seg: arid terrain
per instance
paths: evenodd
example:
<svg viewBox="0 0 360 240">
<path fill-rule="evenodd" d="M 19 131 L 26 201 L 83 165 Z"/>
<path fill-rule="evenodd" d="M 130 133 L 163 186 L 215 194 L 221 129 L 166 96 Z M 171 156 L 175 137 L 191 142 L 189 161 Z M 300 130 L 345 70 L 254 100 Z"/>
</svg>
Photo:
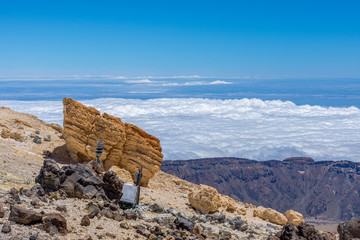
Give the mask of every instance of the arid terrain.
<svg viewBox="0 0 360 240">
<path fill-rule="evenodd" d="M 36 176 L 44 174 L 44 159 L 49 162 L 55 160 L 59 169 L 75 163 L 69 156 L 65 146 L 65 140 L 60 126 L 46 123 L 31 115 L 16 112 L 2 106 L 0 110 L 0 167 L 0 223 L 2 227 L 0 239 L 269 239 L 279 239 L 280 234 L 285 234 L 283 224 L 291 222 L 309 231 L 316 236 L 330 236 L 326 239 L 335 239 L 335 235 L 320 235 L 325 233 L 312 230 L 310 225 L 302 225 L 302 216 L 292 212 L 285 216 L 273 210 L 235 200 L 223 195 L 218 194 L 216 190 L 210 187 L 194 184 L 169 174 L 159 171 L 150 179 L 147 186 L 141 188 L 140 203 L 136 209 L 121 210 L 116 204 L 111 211 L 106 205 L 90 198 L 67 197 L 60 192 L 49 192 L 44 195 L 39 193 L 41 188 L 35 181 Z M 33 214 L 41 214 L 41 220 L 25 224 L 14 217 L 15 211 L 29 211 Z M 66 222 L 66 228 L 61 229 L 57 226 L 48 226 L 50 216 L 56 216 Z M 133 184 L 131 176 L 127 171 L 115 168 L 121 181 Z M 92 217 L 89 208 L 95 205 L 99 206 L 100 212 Z M 70 166 L 84 166 L 80 164 Z M 297 230 L 293 234 L 300 234 Z"/>
<path fill-rule="evenodd" d="M 282 212 L 292 209 L 302 213 L 306 217 L 321 221 L 331 221 L 335 222 L 346 221 L 360 216 L 359 194 L 360 164 L 349 161 L 315 161 L 310 158 L 292 158 L 281 161 L 257 161 L 245 159 L 229 158 L 214 158 L 183 161 L 163 161 L 162 170 L 186 180 L 198 184 L 205 184 L 216 188 L 220 193 L 228 195 L 238 200 L 275 209 Z"/>
</svg>

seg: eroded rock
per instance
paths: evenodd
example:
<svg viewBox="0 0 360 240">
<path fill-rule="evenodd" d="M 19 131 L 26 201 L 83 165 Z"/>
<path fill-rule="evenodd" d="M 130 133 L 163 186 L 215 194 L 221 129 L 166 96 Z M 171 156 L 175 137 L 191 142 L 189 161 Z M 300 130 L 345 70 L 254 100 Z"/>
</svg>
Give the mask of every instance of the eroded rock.
<svg viewBox="0 0 360 240">
<path fill-rule="evenodd" d="M 9 217 L 9 221 L 13 221 L 17 223 L 28 224 L 39 222 L 42 220 L 42 214 L 34 211 L 33 210 L 29 210 L 16 205 L 12 205 Z"/>
<path fill-rule="evenodd" d="M 300 213 L 293 210 L 288 210 L 285 214 L 286 217 L 289 223 L 291 223 L 297 226 L 302 223 L 304 222 L 303 215 Z"/>
<path fill-rule="evenodd" d="M 91 107 L 87 107 L 76 101 L 70 98 L 63 98 L 64 112 L 63 133 L 65 137 L 67 149 L 74 160 L 81 162 L 95 160 L 96 141 L 103 141 L 104 145 L 103 154 L 101 159 L 107 169 L 114 165 L 125 169 L 131 173 L 132 177 L 138 170 L 139 166 L 143 166 L 143 172 L 142 185 L 146 186 L 150 178 L 159 170 L 163 156 L 161 152 L 162 150 L 159 140 L 136 126 L 128 123 L 123 123 L 120 118 L 114 117 L 105 113 L 101 115 L 99 111 Z"/>
<path fill-rule="evenodd" d="M 360 238 L 360 219 L 352 219 L 352 220 L 345 222 L 339 224 L 337 228 L 337 232 L 338 230 L 340 240 L 349 240 L 355 238 Z"/>
<path fill-rule="evenodd" d="M 274 223 L 280 225 L 285 225 L 287 222 L 288 221 L 286 217 L 282 214 L 270 208 L 265 208 L 261 206 L 260 206 L 253 210 L 253 215 L 254 217 L 258 217 L 262 219 L 267 220 L 272 223 Z"/>
<path fill-rule="evenodd" d="M 53 214 L 47 214 L 47 215 L 43 217 L 43 225 L 46 231 L 47 232 L 52 235 L 59 234 L 66 235 L 67 233 L 67 222 L 65 218 L 61 215 L 56 213 L 51 213 Z"/>
<path fill-rule="evenodd" d="M 204 214 L 213 213 L 217 211 L 220 208 L 224 206 L 224 202 L 222 197 L 215 188 L 208 186 L 204 185 L 200 185 L 199 188 L 188 194 L 188 197 L 190 205 Z"/>
</svg>

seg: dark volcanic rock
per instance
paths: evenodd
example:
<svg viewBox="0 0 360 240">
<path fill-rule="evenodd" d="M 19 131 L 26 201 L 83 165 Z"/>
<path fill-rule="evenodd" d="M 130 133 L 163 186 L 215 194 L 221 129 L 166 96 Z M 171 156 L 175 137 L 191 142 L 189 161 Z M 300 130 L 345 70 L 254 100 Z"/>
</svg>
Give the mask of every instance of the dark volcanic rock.
<svg viewBox="0 0 360 240">
<path fill-rule="evenodd" d="M 5 211 L 2 204 L 0 202 L 0 218 L 3 218 L 5 214 Z"/>
<path fill-rule="evenodd" d="M 9 222 L 5 222 L 2 227 L 1 233 L 2 232 L 3 233 L 7 233 L 11 232 L 12 228 L 11 230 L 11 226 Z"/>
<path fill-rule="evenodd" d="M 297 227 L 291 223 L 287 223 L 280 232 L 279 232 L 275 235 L 281 240 L 291 240 L 295 239 L 306 240 L 336 240 L 335 236 L 331 236 L 325 233 L 321 233 L 316 230 L 315 229 L 313 225 L 302 223 Z"/>
<path fill-rule="evenodd" d="M 48 159 L 46 159 L 40 171 L 40 174 L 36 177 L 35 182 L 40 184 L 43 188 L 48 190 L 51 191 L 55 191 L 59 189 L 60 183 L 60 169 L 59 167 L 54 160 Z"/>
<path fill-rule="evenodd" d="M 107 200 L 120 199 L 122 195 L 123 182 L 117 177 L 115 173 L 111 171 L 105 172 L 103 176 L 99 173 L 102 169 L 96 162 L 92 161 L 85 165 L 80 163 L 65 166 L 60 169 L 54 160 L 49 159 L 45 159 L 43 165 L 39 174 L 36 178 L 36 182 L 39 183 L 44 190 L 44 193 L 49 193 L 58 191 L 69 197 L 84 198 L 92 199 L 98 197 Z"/>
<path fill-rule="evenodd" d="M 53 214 L 47 214 L 47 215 L 43 217 L 43 225 L 46 231 L 47 232 L 52 235 L 59 234 L 66 235 L 67 233 L 67 223 L 65 218 L 61 215 L 56 213 L 51 213 Z"/>
<path fill-rule="evenodd" d="M 28 210 L 16 205 L 12 205 L 9 217 L 9 221 L 13 221 L 17 223 L 28 224 L 39 222 L 42 220 L 42 214 L 39 213 L 31 210 Z"/>
<path fill-rule="evenodd" d="M 220 192 L 241 201 L 272 208 L 278 211 L 283 212 L 292 209 L 301 213 L 305 216 L 321 216 L 325 218 L 348 220 L 354 217 L 360 217 L 360 174 L 360 163 L 345 161 L 320 161 L 316 162 L 310 158 L 289 158 L 283 161 L 272 160 L 268 161 L 258 161 L 235 158 L 213 158 L 182 161 L 162 161 L 161 170 L 196 184 L 204 184 L 214 187 Z"/>
<path fill-rule="evenodd" d="M 85 215 L 81 220 L 81 221 L 80 225 L 83 226 L 90 226 L 90 219 L 88 215 Z"/>
<path fill-rule="evenodd" d="M 339 234 L 340 240 L 349 240 L 355 238 L 360 238 L 360 219 L 353 219 L 347 222 L 344 222 L 338 225 L 337 230 Z"/>
<path fill-rule="evenodd" d="M 104 174 L 103 179 L 104 185 L 103 187 L 108 198 L 112 200 L 115 199 L 120 200 L 120 199 L 122 195 L 122 190 L 124 183 L 123 181 L 119 179 L 113 171 L 108 171 Z"/>
<path fill-rule="evenodd" d="M 192 231 L 194 227 L 194 223 L 188 219 L 187 219 L 183 217 L 179 216 L 175 219 L 174 223 L 177 229 L 188 230 L 186 231 L 192 232 Z"/>
</svg>

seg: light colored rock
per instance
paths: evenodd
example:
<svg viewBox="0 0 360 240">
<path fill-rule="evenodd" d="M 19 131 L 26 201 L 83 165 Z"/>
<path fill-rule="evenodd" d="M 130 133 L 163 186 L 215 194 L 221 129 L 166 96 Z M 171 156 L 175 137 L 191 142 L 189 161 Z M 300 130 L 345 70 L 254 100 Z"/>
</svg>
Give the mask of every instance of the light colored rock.
<svg viewBox="0 0 360 240">
<path fill-rule="evenodd" d="M 288 221 L 289 222 L 297 226 L 301 223 L 303 223 L 304 222 L 303 215 L 300 213 L 293 210 L 288 210 L 285 214 Z"/>
<path fill-rule="evenodd" d="M 190 205 L 204 214 L 212 213 L 216 212 L 219 208 L 224 208 L 224 201 L 222 197 L 215 188 L 208 186 L 204 185 L 200 185 L 199 188 L 188 194 L 188 197 Z"/>
<path fill-rule="evenodd" d="M 261 206 L 259 206 L 253 210 L 253 215 L 254 217 L 258 217 L 262 219 L 267 220 L 272 223 L 280 225 L 285 225 L 287 222 L 288 221 L 286 217 L 282 214 L 270 208 L 265 208 Z"/>
<path fill-rule="evenodd" d="M 240 208 L 238 209 L 237 209 L 236 213 L 240 215 L 246 215 L 246 209 L 244 208 Z"/>
<path fill-rule="evenodd" d="M 95 155 L 97 141 L 104 141 L 104 147 L 101 159 L 106 170 L 113 166 L 117 166 L 125 169 L 130 172 L 132 179 L 141 165 L 143 168 L 143 177 L 141 183 L 142 186 L 147 186 L 149 180 L 160 168 L 163 156 L 161 152 L 162 150 L 159 140 L 136 126 L 128 123 L 123 123 L 120 118 L 115 117 L 105 113 L 101 115 L 99 111 L 91 107 L 87 107 L 76 101 L 70 98 L 63 98 L 64 111 L 63 134 L 66 140 L 66 147 L 69 152 L 71 157 L 76 161 L 81 162 L 97 159 Z"/>
<path fill-rule="evenodd" d="M 235 200 L 228 196 L 224 195 L 220 196 L 222 197 L 222 202 L 223 200 L 225 207 L 226 205 L 226 209 L 225 210 L 229 212 L 235 212 L 238 208 L 236 203 Z"/>
<path fill-rule="evenodd" d="M 115 172 L 118 177 L 123 181 L 126 183 L 133 183 L 133 180 L 131 174 L 126 170 L 122 168 L 120 168 L 117 166 L 111 166 L 109 169 L 109 171 L 111 171 Z"/>
</svg>

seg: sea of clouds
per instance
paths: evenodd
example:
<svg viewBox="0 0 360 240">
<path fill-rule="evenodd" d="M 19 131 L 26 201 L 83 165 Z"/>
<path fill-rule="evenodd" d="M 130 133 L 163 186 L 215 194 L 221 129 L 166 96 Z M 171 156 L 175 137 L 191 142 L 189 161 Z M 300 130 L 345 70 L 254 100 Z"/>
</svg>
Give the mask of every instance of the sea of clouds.
<svg viewBox="0 0 360 240">
<path fill-rule="evenodd" d="M 289 101 L 265 101 L 258 99 L 223 100 L 191 98 L 168 98 L 144 100 L 130 99 L 103 98 L 81 101 L 85 105 L 94 107 L 102 112 L 106 112 L 138 126 L 159 138 L 163 147 L 164 159 L 181 160 L 210 157 L 240 157 L 258 160 L 281 159 L 297 156 L 307 156 L 319 160 L 345 160 L 360 161 L 360 109 L 355 107 L 340 108 L 303 105 L 299 106 Z M 62 101 L 0 101 L 0 106 L 7 106 L 17 111 L 29 113 L 37 116 L 47 122 L 54 122 L 62 125 Z"/>
</svg>

